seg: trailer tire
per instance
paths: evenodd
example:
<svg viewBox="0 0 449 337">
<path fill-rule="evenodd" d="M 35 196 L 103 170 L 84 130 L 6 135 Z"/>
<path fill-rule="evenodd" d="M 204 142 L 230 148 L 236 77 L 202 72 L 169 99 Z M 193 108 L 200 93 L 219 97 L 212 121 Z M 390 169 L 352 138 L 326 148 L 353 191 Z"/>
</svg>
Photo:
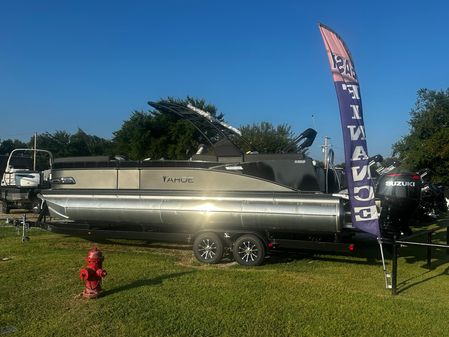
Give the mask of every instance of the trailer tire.
<svg viewBox="0 0 449 337">
<path fill-rule="evenodd" d="M 233 250 L 233 255 L 236 262 L 243 266 L 254 266 L 261 265 L 265 257 L 265 246 L 262 240 L 258 236 L 251 234 L 245 234 L 241 236 L 234 242 L 232 252 Z"/>
<path fill-rule="evenodd" d="M 214 264 L 219 263 L 223 257 L 224 247 L 223 242 L 217 234 L 212 232 L 206 232 L 198 235 L 195 239 L 193 245 L 193 251 L 195 256 L 197 260 L 203 263 Z"/>
</svg>

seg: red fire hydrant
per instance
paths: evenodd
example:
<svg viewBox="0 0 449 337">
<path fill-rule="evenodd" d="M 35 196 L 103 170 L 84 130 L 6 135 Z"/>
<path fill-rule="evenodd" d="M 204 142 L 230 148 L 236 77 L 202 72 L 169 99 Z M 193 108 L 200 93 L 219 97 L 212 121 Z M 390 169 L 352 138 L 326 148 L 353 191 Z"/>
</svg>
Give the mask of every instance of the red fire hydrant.
<svg viewBox="0 0 449 337">
<path fill-rule="evenodd" d="M 86 258 L 87 266 L 80 271 L 80 277 L 85 283 L 85 288 L 83 292 L 83 297 L 91 299 L 99 297 L 102 291 L 101 284 L 102 278 L 106 276 L 107 272 L 102 268 L 102 264 L 104 257 L 101 251 L 94 246 L 88 253 Z"/>
</svg>

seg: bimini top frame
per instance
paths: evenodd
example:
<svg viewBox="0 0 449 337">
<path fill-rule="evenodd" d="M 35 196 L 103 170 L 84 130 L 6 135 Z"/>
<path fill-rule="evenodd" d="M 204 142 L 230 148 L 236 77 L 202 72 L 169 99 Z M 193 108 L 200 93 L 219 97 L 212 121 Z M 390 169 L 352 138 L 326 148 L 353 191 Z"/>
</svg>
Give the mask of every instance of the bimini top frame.
<svg viewBox="0 0 449 337">
<path fill-rule="evenodd" d="M 218 119 L 207 112 L 195 107 L 190 104 L 186 106 L 181 104 L 165 102 L 161 103 L 152 102 L 148 102 L 149 105 L 155 108 L 159 112 L 185 120 L 191 123 L 200 133 L 207 142 L 211 145 L 218 156 L 223 155 L 230 155 L 239 156 L 243 154 L 242 150 L 236 143 L 236 139 L 247 144 L 252 147 L 250 143 L 243 138 L 240 131 L 236 128 L 229 125 Z"/>
<path fill-rule="evenodd" d="M 243 150 L 236 144 L 241 143 L 248 145 L 252 152 L 258 152 L 251 143 L 246 140 L 238 129 L 213 116 L 209 113 L 190 104 L 186 105 L 168 102 L 148 102 L 148 104 L 156 109 L 160 112 L 172 116 L 189 121 L 200 133 L 209 144 L 211 145 L 218 156 L 223 155 L 239 156 L 243 154 Z M 307 129 L 291 141 L 281 153 L 288 153 L 296 147 L 296 152 L 301 152 L 312 145 L 317 133 L 312 129 Z"/>
</svg>

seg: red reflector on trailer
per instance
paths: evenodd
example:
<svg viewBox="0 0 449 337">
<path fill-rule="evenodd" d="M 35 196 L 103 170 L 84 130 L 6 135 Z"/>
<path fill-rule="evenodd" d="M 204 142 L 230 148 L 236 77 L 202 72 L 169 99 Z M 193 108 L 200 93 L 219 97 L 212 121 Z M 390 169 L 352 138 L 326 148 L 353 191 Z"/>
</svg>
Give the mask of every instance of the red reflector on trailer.
<svg viewBox="0 0 449 337">
<path fill-rule="evenodd" d="M 348 248 L 349 250 L 349 251 L 353 252 L 355 249 L 355 245 L 354 244 L 350 244 Z"/>
</svg>

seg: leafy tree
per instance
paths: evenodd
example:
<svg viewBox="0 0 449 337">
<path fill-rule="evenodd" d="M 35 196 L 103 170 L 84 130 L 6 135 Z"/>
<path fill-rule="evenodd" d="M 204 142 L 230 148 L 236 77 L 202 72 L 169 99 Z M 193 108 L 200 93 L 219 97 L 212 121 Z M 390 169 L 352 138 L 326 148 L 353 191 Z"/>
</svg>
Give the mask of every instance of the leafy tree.
<svg viewBox="0 0 449 337">
<path fill-rule="evenodd" d="M 8 154 L 13 150 L 17 148 L 28 148 L 27 144 L 19 140 L 15 139 L 7 139 L 0 142 L 0 154 Z"/>
<path fill-rule="evenodd" d="M 419 170 L 425 168 L 429 168 L 434 172 L 433 180 L 449 184 L 449 89 L 445 90 L 437 91 L 425 89 L 418 90 L 418 95 L 416 103 L 410 114 L 411 118 L 409 122 L 411 132 L 393 145 L 393 155 L 398 156 L 402 163 L 402 168 L 410 170 Z"/>
<path fill-rule="evenodd" d="M 121 129 L 115 132 L 113 140 L 115 144 L 116 152 L 129 156 L 129 158 L 137 160 L 147 158 L 158 159 L 162 158 L 169 159 L 188 159 L 197 149 L 202 135 L 187 121 L 162 113 L 156 109 L 153 109 L 148 112 L 139 111 L 135 111 L 127 121 L 123 122 Z M 217 118 L 222 119 L 222 114 L 217 115 L 217 108 L 204 100 L 188 97 L 184 100 L 176 99 L 170 97 L 157 103 L 176 103 L 182 105 L 190 104 L 194 106 L 210 113 Z"/>
<path fill-rule="evenodd" d="M 68 145 L 70 141 L 70 134 L 65 131 L 57 131 L 53 134 L 47 132 L 42 134 L 37 135 L 37 146 L 38 148 L 47 150 L 53 153 L 54 157 L 65 157 L 70 156 L 68 149 L 69 149 Z M 29 144 L 32 144 L 34 140 L 30 138 Z"/>
<path fill-rule="evenodd" d="M 155 159 L 163 158 L 168 159 L 186 159 L 192 156 L 197 150 L 199 143 L 205 142 L 200 132 L 193 127 L 189 122 L 153 109 L 148 112 L 136 111 L 123 124 L 120 130 L 114 132 L 114 140 L 116 152 L 127 155 L 132 159 L 150 158 Z M 245 151 L 257 149 L 260 153 L 281 153 L 290 144 L 294 137 L 291 127 L 286 124 L 275 126 L 268 122 L 263 122 L 255 124 L 242 126 L 240 129 L 247 142 L 237 140 L 237 145 Z M 190 97 L 181 100 L 169 97 L 157 103 L 176 103 L 182 105 L 190 104 L 210 113 L 216 118 L 223 121 L 223 114 L 219 114 L 216 107 L 202 99 L 197 99 Z M 294 145 L 289 152 L 294 152 L 298 149 Z"/>
<path fill-rule="evenodd" d="M 54 157 L 82 156 L 101 155 L 113 155 L 112 142 L 110 141 L 93 135 L 89 135 L 79 128 L 76 133 L 70 134 L 65 131 L 57 131 L 53 134 L 47 132 L 37 136 L 37 147 L 39 148 L 48 150 L 53 153 Z M 34 139 L 30 139 L 29 145 L 32 146 Z"/>
<path fill-rule="evenodd" d="M 70 136 L 68 146 L 68 151 L 71 156 L 82 156 L 105 155 L 113 155 L 112 146 L 112 142 L 94 135 L 89 135 L 79 128 L 76 133 Z"/>
<path fill-rule="evenodd" d="M 294 138 L 294 134 L 291 129 L 291 126 L 285 124 L 281 124 L 275 127 L 269 122 L 263 121 L 263 122 L 245 125 L 240 127 L 239 129 L 242 133 L 243 137 L 261 153 L 281 153 L 291 142 Z M 250 150 L 249 146 L 243 142 L 240 146 L 246 151 Z M 290 152 L 296 152 L 296 147 L 294 145 Z"/>
</svg>

